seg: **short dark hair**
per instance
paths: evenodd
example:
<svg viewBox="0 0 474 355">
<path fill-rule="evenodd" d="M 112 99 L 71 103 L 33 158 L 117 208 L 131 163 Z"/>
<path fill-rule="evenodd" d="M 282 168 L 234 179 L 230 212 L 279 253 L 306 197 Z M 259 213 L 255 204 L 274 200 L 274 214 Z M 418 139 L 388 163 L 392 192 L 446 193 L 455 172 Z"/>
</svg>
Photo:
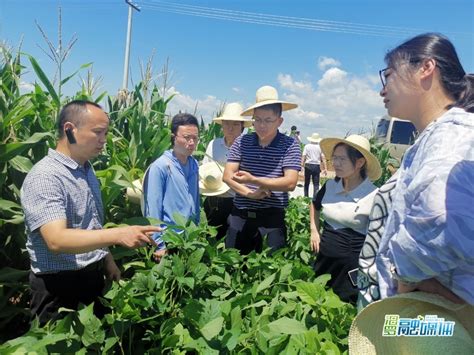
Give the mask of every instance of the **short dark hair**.
<svg viewBox="0 0 474 355">
<path fill-rule="evenodd" d="M 422 64 L 423 60 L 431 58 L 435 60 L 440 73 L 440 81 L 444 90 L 454 99 L 455 103 L 446 108 L 459 107 L 469 112 L 474 112 L 474 75 L 466 73 L 461 64 L 455 48 L 448 38 L 438 33 L 427 33 L 413 37 L 387 53 L 385 57 L 385 61 L 389 67 L 396 68 L 403 62 L 407 62 L 413 67 L 417 67 Z"/>
<path fill-rule="evenodd" d="M 348 156 L 353 166 L 355 166 L 357 159 L 364 158 L 366 161 L 363 167 L 361 168 L 360 173 L 360 177 L 364 180 L 367 176 L 367 159 L 365 159 L 364 155 L 361 153 L 355 148 L 347 144 L 341 142 L 335 145 L 333 152 L 333 154 L 336 149 L 336 148 L 341 146 L 345 147 Z"/>
<path fill-rule="evenodd" d="M 193 125 L 197 127 L 199 130 L 199 123 L 197 119 L 194 115 L 187 113 L 179 113 L 174 116 L 171 121 L 171 142 L 173 147 L 174 145 L 174 140 L 177 133 L 179 127 L 182 126 L 189 125 Z"/>
<path fill-rule="evenodd" d="M 78 127 L 83 123 L 83 115 L 87 110 L 87 105 L 93 106 L 102 110 L 102 107 L 98 104 L 94 102 L 86 100 L 74 100 L 64 105 L 60 112 L 58 116 L 57 123 L 58 135 L 61 139 L 64 135 L 64 124 L 69 121 Z"/>
<path fill-rule="evenodd" d="M 292 127 L 291 125 L 291 130 L 294 131 L 298 130 L 297 129 L 297 126 L 293 125 Z"/>
<path fill-rule="evenodd" d="M 280 103 L 273 103 L 275 104 L 270 104 L 261 106 L 253 110 L 260 109 L 269 110 L 276 114 L 279 117 L 281 117 L 282 111 L 282 104 Z"/>
</svg>

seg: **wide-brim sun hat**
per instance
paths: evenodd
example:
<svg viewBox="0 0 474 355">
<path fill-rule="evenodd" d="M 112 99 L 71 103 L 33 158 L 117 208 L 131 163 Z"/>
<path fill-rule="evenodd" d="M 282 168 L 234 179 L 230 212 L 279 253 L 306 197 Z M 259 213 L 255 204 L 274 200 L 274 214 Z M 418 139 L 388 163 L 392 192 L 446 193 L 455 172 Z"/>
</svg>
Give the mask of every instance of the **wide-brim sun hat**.
<svg viewBox="0 0 474 355">
<path fill-rule="evenodd" d="M 362 136 L 358 135 L 351 135 L 346 138 L 326 138 L 322 139 L 319 143 L 323 153 L 327 157 L 331 157 L 333 153 L 334 149 L 337 144 L 342 143 L 346 144 L 352 147 L 358 151 L 362 154 L 366 161 L 366 170 L 368 178 L 373 181 L 377 180 L 382 175 L 382 170 L 379 162 L 377 158 L 370 151 L 370 143 L 368 139 Z"/>
<path fill-rule="evenodd" d="M 312 135 L 308 137 L 307 138 L 308 141 L 312 143 L 319 143 L 322 139 L 318 133 L 312 133 Z"/>
<path fill-rule="evenodd" d="M 199 183 L 200 193 L 205 196 L 217 196 L 226 193 L 231 188 L 223 182 L 223 175 L 224 167 L 215 162 L 209 162 L 204 164 L 199 167 Z"/>
<path fill-rule="evenodd" d="M 453 303 L 438 295 L 422 292 L 410 292 L 387 298 L 370 304 L 354 319 L 349 332 L 349 354 L 382 354 L 386 355 L 411 354 L 472 354 L 474 347 L 474 306 L 467 304 L 462 305 Z M 404 325 L 409 327 L 408 321 L 399 322 L 401 318 L 410 319 L 422 321 L 431 323 L 419 324 L 418 335 L 398 335 L 399 327 Z M 455 322 L 452 335 L 439 336 L 441 318 L 444 318 L 443 322 Z M 428 336 L 426 332 L 429 328 L 432 335 Z"/>
<path fill-rule="evenodd" d="M 297 104 L 284 101 L 278 99 L 278 92 L 274 87 L 270 86 L 262 86 L 257 90 L 256 95 L 256 103 L 245 110 L 240 114 L 243 116 L 253 116 L 254 112 L 254 109 L 267 105 L 274 104 L 278 103 L 282 105 L 282 111 L 285 111 L 293 109 L 297 107 Z"/>
<path fill-rule="evenodd" d="M 244 127 L 251 127 L 253 123 L 252 124 L 252 120 L 248 118 L 241 115 L 243 108 L 239 103 L 228 103 L 224 108 L 222 115 L 213 119 L 213 122 L 215 122 L 222 125 L 222 121 L 240 121 L 244 123 Z"/>
</svg>

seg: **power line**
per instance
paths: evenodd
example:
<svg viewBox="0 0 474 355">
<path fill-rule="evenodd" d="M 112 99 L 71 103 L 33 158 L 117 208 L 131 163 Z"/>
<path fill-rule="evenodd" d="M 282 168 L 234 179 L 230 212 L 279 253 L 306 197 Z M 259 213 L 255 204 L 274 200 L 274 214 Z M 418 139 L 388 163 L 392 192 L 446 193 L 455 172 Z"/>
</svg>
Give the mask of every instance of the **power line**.
<svg viewBox="0 0 474 355">
<path fill-rule="evenodd" d="M 413 35 L 414 33 L 425 32 L 429 30 L 412 28 L 403 28 L 391 26 L 376 25 L 314 19 L 266 14 L 222 9 L 191 5 L 149 0 L 141 1 L 144 8 L 164 12 L 231 21 L 274 26 L 318 31 L 335 32 L 351 34 L 377 36 L 399 37 Z M 472 35 L 472 33 L 456 33 L 463 35 Z"/>
</svg>

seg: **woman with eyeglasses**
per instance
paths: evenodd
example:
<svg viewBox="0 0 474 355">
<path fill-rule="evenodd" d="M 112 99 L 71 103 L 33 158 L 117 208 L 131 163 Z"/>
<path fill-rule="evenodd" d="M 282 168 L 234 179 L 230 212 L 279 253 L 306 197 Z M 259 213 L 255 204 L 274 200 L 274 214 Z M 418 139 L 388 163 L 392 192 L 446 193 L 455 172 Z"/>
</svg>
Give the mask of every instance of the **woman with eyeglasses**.
<svg viewBox="0 0 474 355">
<path fill-rule="evenodd" d="M 327 181 L 321 188 L 310 206 L 310 214 L 311 248 L 317 255 L 314 267 L 316 275 L 330 274 L 331 278 L 327 284 L 343 301 L 356 304 L 358 292 L 356 281 L 359 255 L 367 233 L 368 217 L 372 207 L 377 188 L 371 181 L 377 180 L 381 175 L 381 168 L 377 159 L 370 151 L 370 143 L 366 138 L 358 135 L 351 135 L 345 139 L 333 138 L 326 138 L 321 140 L 320 145 L 324 155 L 330 158 L 336 174 L 336 179 Z M 320 216 L 321 212 L 324 219 L 322 233 L 320 233 Z"/>
<path fill-rule="evenodd" d="M 383 87 L 380 93 L 389 115 L 410 120 L 420 133 L 415 143 L 406 153 L 401 166 L 398 180 L 393 196 L 393 207 L 381 240 L 377 262 L 381 297 L 418 290 L 438 294 L 454 302 L 474 304 L 474 94 L 474 75 L 466 73 L 460 62 L 453 44 L 445 37 L 439 34 L 429 33 L 414 37 L 387 53 L 385 57 L 387 68 L 380 71 Z"/>
</svg>

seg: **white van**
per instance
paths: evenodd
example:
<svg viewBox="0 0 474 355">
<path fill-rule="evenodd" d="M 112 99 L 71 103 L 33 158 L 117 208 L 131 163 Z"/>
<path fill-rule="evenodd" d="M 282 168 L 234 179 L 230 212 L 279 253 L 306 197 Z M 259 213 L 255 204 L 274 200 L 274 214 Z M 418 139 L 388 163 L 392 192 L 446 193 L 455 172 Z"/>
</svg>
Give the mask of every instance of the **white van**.
<svg viewBox="0 0 474 355">
<path fill-rule="evenodd" d="M 375 136 L 378 143 L 383 143 L 389 150 L 393 158 L 395 158 L 400 161 L 408 147 L 413 144 L 417 134 L 416 128 L 410 121 L 399 119 L 394 117 L 384 116 L 379 121 L 377 125 Z"/>
</svg>

